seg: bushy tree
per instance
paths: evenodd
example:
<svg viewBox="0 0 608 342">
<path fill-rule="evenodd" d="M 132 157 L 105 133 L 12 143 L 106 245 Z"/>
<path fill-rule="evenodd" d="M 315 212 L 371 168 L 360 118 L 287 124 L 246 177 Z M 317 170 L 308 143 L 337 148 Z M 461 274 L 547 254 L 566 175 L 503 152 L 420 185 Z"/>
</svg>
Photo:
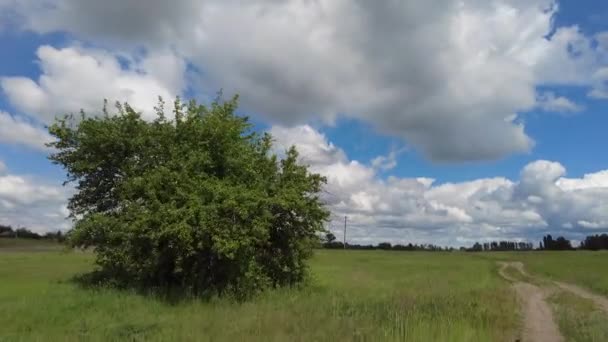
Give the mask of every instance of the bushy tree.
<svg viewBox="0 0 608 342">
<path fill-rule="evenodd" d="M 333 243 L 336 239 L 335 235 L 333 233 L 329 232 L 327 232 L 325 236 L 325 242 L 329 244 Z"/>
<path fill-rule="evenodd" d="M 542 245 L 541 249 L 546 250 L 569 250 L 573 249 L 570 241 L 565 238 L 561 236 L 554 240 L 550 234 L 547 234 L 549 235 L 543 237 Z"/>
<path fill-rule="evenodd" d="M 282 159 L 271 153 L 272 139 L 270 135 L 253 132 L 247 118 L 236 116 L 237 97 L 225 102 L 217 100 L 209 106 L 200 105 L 193 101 L 185 105 L 176 99 L 172 119 L 167 118 L 162 100 L 156 109 L 157 117 L 153 122 L 146 121 L 127 104 L 117 106 L 117 112 L 110 116 L 105 106 L 101 116 L 65 117 L 56 121 L 48 130 L 57 140 L 49 145 L 57 150 L 49 158 L 67 170 L 67 182 L 75 182 L 78 192 L 69 200 L 69 208 L 76 223 L 68 239 L 74 247 L 94 247 L 101 274 L 116 285 L 167 288 L 179 287 L 200 295 L 232 295 L 243 298 L 269 287 L 287 286 L 301 282 L 306 276 L 306 261 L 328 215 L 318 195 L 326 179 L 298 164 L 298 154 L 295 148 L 290 148 Z"/>
</svg>

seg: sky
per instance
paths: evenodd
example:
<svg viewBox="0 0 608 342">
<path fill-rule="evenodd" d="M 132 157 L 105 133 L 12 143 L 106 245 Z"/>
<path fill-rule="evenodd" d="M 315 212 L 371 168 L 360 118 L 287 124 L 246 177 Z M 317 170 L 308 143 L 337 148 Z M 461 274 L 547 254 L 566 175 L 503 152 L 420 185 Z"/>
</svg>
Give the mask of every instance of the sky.
<svg viewBox="0 0 608 342">
<path fill-rule="evenodd" d="M 66 203 L 75 190 L 72 185 L 63 186 L 65 171 L 47 160 L 50 137 L 45 128 L 57 116 L 82 110 L 98 114 L 104 100 L 127 102 L 151 120 L 158 95 L 169 100 L 177 96 L 208 102 L 221 88 L 225 95 L 240 94 L 239 114 L 249 115 L 257 130 L 273 133 L 277 153 L 294 144 L 301 151 L 302 162 L 328 178 L 325 200 L 333 216 L 327 226 L 341 240 L 344 216 L 348 216 L 349 243 L 427 243 L 456 246 L 501 239 L 537 242 L 543 234 L 563 235 L 577 241 L 588 235 L 608 232 L 608 159 L 605 155 L 608 95 L 608 5 L 603 1 L 496 0 L 427 1 L 419 0 L 366 1 L 362 0 L 188 0 L 164 1 L 112 0 L 91 2 L 76 0 L 0 0 L 0 224 L 25 226 L 39 232 L 71 229 Z"/>
</svg>

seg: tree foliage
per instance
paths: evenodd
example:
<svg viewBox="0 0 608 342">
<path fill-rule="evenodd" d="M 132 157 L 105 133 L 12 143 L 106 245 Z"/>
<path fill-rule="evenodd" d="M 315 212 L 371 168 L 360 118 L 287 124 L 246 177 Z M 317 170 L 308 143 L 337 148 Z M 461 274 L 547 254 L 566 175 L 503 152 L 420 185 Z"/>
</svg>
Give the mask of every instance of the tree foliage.
<svg viewBox="0 0 608 342">
<path fill-rule="evenodd" d="M 298 153 L 294 147 L 290 148 L 282 159 L 272 154 L 272 136 L 253 132 L 247 118 L 236 115 L 237 97 L 229 101 L 216 100 L 208 107 L 192 101 L 186 105 L 176 99 L 172 119 L 167 118 L 162 100 L 156 109 L 157 117 L 153 122 L 146 121 L 127 104 L 117 106 L 117 112 L 110 115 L 105 105 L 101 116 L 65 117 L 56 121 L 48 130 L 57 140 L 49 145 L 56 149 L 49 159 L 67 169 L 67 182 L 75 182 L 78 190 L 68 203 L 75 225 L 70 235 L 70 243 L 76 247 L 94 247 L 100 271 L 116 285 L 168 288 L 180 287 L 199 295 L 230 295 L 243 298 L 267 288 L 292 285 L 302 281 L 306 275 L 306 261 L 328 215 L 318 195 L 326 179 L 298 164 Z"/>
<path fill-rule="evenodd" d="M 552 236 L 549 234 L 543 237 L 542 245 L 542 249 L 545 250 L 569 250 L 573 249 L 571 242 L 562 236 L 560 236 L 556 239 L 554 240 Z"/>
<path fill-rule="evenodd" d="M 582 249 L 595 250 L 608 249 L 608 234 L 602 234 L 600 235 L 595 235 L 587 236 L 584 241 L 581 242 L 581 244 L 580 248 Z"/>
</svg>

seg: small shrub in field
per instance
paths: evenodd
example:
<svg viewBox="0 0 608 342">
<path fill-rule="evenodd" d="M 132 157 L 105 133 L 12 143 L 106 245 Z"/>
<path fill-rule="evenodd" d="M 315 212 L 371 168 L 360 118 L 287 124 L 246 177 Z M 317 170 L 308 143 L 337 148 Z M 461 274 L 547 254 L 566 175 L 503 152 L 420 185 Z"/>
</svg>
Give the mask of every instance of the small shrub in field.
<svg viewBox="0 0 608 342">
<path fill-rule="evenodd" d="M 146 121 L 128 105 L 118 106 L 116 115 L 109 115 L 104 107 L 104 115 L 93 117 L 83 115 L 78 122 L 71 115 L 58 120 L 48 129 L 57 140 L 50 144 L 56 150 L 49 159 L 67 169 L 69 182 L 76 182 L 77 193 L 69 200 L 69 208 L 76 222 L 69 240 L 74 247 L 94 247 L 101 271 L 112 283 L 124 286 L 171 288 L 179 287 L 200 295 L 232 295 L 243 298 L 267 288 L 295 284 L 303 280 L 306 274 L 306 260 L 328 214 L 318 196 L 325 179 L 299 164 L 297 151 L 292 147 L 282 159 L 271 153 L 272 139 L 268 134 L 261 135 L 251 131 L 247 119 L 236 115 L 237 99 L 221 103 L 217 101 L 208 107 L 191 102 L 186 106 L 176 101 L 172 121 L 165 117 L 162 100 L 157 109 L 157 119 L 152 122 Z"/>
</svg>

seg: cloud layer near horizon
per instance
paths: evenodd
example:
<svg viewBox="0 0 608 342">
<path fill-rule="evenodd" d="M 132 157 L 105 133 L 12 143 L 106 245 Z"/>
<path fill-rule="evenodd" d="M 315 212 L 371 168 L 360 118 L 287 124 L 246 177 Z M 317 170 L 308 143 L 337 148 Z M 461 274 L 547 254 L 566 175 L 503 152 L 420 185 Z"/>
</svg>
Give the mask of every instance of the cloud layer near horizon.
<svg viewBox="0 0 608 342">
<path fill-rule="evenodd" d="M 437 184 L 434 179 L 424 178 L 381 177 L 380 172 L 395 166 L 394 152 L 375 158 L 368 163 L 351 159 L 344 151 L 327 140 L 324 134 L 307 125 L 291 127 L 274 126 L 269 130 L 275 139 L 275 151 L 280 154 L 292 144 L 298 148 L 303 163 L 310 165 L 312 170 L 326 176 L 328 180 L 323 196 L 332 214 L 329 226 L 337 236 L 341 236 L 344 215 L 348 217 L 349 241 L 356 243 L 376 243 L 384 241 L 407 243 L 430 243 L 453 246 L 469 245 L 476 241 L 507 239 L 535 241 L 544 233 L 563 234 L 578 241 L 587 235 L 608 231 L 608 169 L 589 174 L 581 178 L 567 178 L 565 169 L 560 163 L 543 160 L 532 162 L 523 168 L 517 181 L 501 177 L 485 178 L 462 182 Z M 49 184 L 33 177 L 11 173 L 7 165 L 0 161 L 0 224 L 19 224 L 40 232 L 69 228 L 66 205 L 71 189 Z"/>
<path fill-rule="evenodd" d="M 587 175 L 582 178 L 566 178 L 566 170 L 560 163 L 543 160 L 534 161 L 522 169 L 519 180 L 513 181 L 502 177 L 486 178 L 465 182 L 436 184 L 435 180 L 427 178 L 408 178 L 390 177 L 382 180 L 373 162 L 369 165 L 348 158 L 344 151 L 327 140 L 325 136 L 308 125 L 290 128 L 275 126 L 270 131 L 275 138 L 279 152 L 292 145 L 297 146 L 303 162 L 311 166 L 313 170 L 326 176 L 328 180 L 325 198 L 333 214 L 332 226 L 337 236 L 342 235 L 343 216 L 348 216 L 350 241 L 361 243 L 387 241 L 434 243 L 444 245 L 468 245 L 475 241 L 498 239 L 534 240 L 546 233 L 560 233 L 576 239 L 608 229 L 608 169 Z"/>
<path fill-rule="evenodd" d="M 64 231 L 70 228 L 71 222 L 66 218 L 69 214 L 67 207 L 67 199 L 70 194 L 70 189 L 30 176 L 11 173 L 9 167 L 0 160 L 0 224 L 16 227 L 26 227 L 31 230 L 40 233 L 60 230 Z"/>
</svg>

